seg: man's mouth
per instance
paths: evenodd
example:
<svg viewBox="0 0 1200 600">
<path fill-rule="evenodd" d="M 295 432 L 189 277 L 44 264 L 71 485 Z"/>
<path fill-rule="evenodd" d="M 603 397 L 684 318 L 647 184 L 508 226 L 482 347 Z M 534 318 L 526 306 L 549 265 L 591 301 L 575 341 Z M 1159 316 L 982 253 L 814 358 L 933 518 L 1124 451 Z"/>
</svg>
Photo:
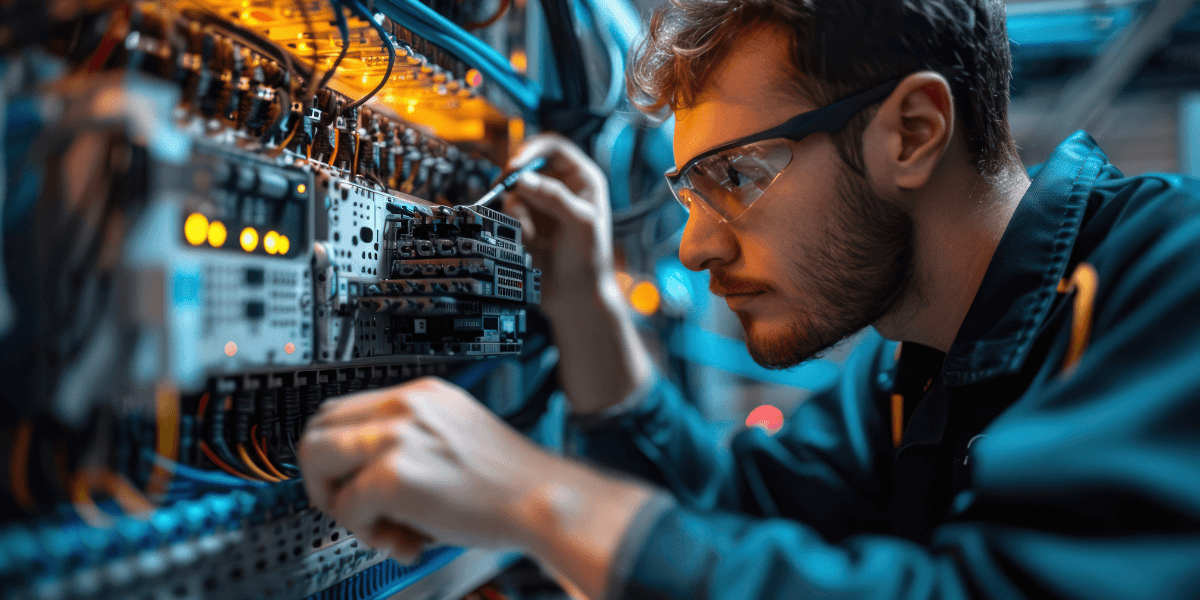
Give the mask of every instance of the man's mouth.
<svg viewBox="0 0 1200 600">
<path fill-rule="evenodd" d="M 713 294 L 723 298 L 742 297 L 755 295 L 767 292 L 770 288 L 764 283 L 746 279 L 720 278 L 716 276 L 711 276 L 709 289 Z"/>
</svg>

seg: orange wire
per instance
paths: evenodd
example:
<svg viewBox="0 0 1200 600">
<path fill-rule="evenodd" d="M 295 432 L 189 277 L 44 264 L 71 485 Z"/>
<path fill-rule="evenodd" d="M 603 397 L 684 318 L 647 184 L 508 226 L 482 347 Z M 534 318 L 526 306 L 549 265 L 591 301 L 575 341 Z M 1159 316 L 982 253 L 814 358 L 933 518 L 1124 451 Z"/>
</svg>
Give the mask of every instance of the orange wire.
<svg viewBox="0 0 1200 600">
<path fill-rule="evenodd" d="M 156 446 L 156 453 L 172 461 L 177 460 L 179 448 L 179 421 L 180 403 L 177 391 L 173 386 L 163 383 L 158 386 L 156 397 L 156 419 L 157 423 Z M 174 475 L 174 470 L 164 468 L 156 461 L 151 468 L 151 472 L 147 485 L 147 492 L 155 496 L 167 493 Z"/>
<path fill-rule="evenodd" d="M 269 473 L 282 480 L 287 480 L 289 477 L 281 473 L 272 463 L 267 456 L 265 439 L 265 435 L 262 441 L 262 447 L 260 448 L 259 444 L 254 441 L 257 439 L 256 431 L 258 426 L 257 424 L 251 427 L 251 445 Z"/>
<path fill-rule="evenodd" d="M 202 440 L 199 444 L 200 449 L 210 461 L 223 470 L 228 473 L 243 479 L 255 480 L 232 468 L 217 456 L 211 449 L 206 442 Z"/>
<path fill-rule="evenodd" d="M 237 446 L 237 451 L 244 464 L 257 476 L 269 482 L 276 483 L 282 480 L 269 474 L 256 465 L 250 457 L 246 449 L 244 444 L 239 443 Z"/>
<path fill-rule="evenodd" d="M 28 486 L 27 473 L 30 449 L 32 443 L 33 425 L 30 420 L 23 420 L 18 425 L 14 435 L 13 447 L 10 456 L 10 480 L 13 496 L 24 509 L 32 511 L 35 507 L 35 502 Z"/>
<path fill-rule="evenodd" d="M 203 420 L 204 416 L 205 410 L 210 399 L 210 394 L 207 392 L 201 396 L 198 409 L 197 414 L 198 419 Z"/>
</svg>

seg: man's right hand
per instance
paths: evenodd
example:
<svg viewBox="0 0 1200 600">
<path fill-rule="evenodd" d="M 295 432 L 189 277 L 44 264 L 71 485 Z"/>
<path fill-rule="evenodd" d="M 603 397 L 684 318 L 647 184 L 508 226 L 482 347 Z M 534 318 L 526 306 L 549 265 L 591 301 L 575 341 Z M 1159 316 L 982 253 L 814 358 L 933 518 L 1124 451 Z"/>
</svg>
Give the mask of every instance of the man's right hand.
<svg viewBox="0 0 1200 600">
<path fill-rule="evenodd" d="M 539 156 L 548 161 L 541 171 L 527 173 L 519 179 L 505 205 L 506 211 L 522 222 L 524 242 L 542 272 L 542 307 L 551 316 L 569 311 L 580 302 L 595 296 L 614 274 L 610 211 L 607 180 L 603 172 L 581 149 L 558 134 L 542 134 L 530 139 L 509 162 L 508 170 L 516 170 Z"/>
<path fill-rule="evenodd" d="M 537 157 L 546 157 L 547 165 L 540 171 L 523 175 L 507 199 L 504 211 L 521 221 L 523 242 L 534 257 L 534 265 L 542 270 L 542 307 L 553 323 L 555 340 L 560 350 L 560 377 L 576 413 L 593 414 L 621 401 L 649 379 L 652 370 L 650 356 L 639 339 L 615 275 L 607 180 L 603 172 L 583 151 L 560 135 L 544 134 L 531 138 L 507 166 L 514 171 Z"/>
</svg>

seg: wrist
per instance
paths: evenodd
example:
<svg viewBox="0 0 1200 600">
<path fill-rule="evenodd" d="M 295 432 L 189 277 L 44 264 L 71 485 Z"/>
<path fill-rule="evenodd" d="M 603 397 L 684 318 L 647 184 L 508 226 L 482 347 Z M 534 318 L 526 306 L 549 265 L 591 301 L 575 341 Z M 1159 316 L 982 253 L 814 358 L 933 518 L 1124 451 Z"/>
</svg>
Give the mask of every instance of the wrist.
<svg viewBox="0 0 1200 600">
<path fill-rule="evenodd" d="M 520 547 L 550 570 L 566 578 L 589 598 L 599 598 L 603 596 L 616 553 L 636 516 L 653 494 L 650 489 L 640 484 L 607 476 L 566 459 L 555 457 L 557 464 L 543 472 L 544 477 L 521 497 L 519 506 L 513 508 L 520 531 Z"/>
</svg>

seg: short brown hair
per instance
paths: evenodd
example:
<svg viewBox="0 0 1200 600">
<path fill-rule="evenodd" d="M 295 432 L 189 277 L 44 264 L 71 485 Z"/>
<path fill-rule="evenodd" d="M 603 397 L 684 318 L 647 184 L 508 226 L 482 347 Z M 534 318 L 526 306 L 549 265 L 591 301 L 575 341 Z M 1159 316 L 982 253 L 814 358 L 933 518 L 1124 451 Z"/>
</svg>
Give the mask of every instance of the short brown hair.
<svg viewBox="0 0 1200 600">
<path fill-rule="evenodd" d="M 997 175 L 1018 157 L 1007 120 L 1011 60 L 1003 0 L 670 0 L 668 5 L 656 10 L 627 70 L 627 88 L 636 106 L 647 112 L 685 107 L 695 100 L 720 62 L 727 56 L 741 34 L 753 27 L 770 24 L 784 27 L 791 40 L 791 64 L 782 66 L 802 99 L 821 106 L 852 94 L 920 70 L 936 70 L 949 80 L 955 101 L 956 117 L 980 175 Z M 863 174 L 862 133 L 874 112 L 868 109 L 833 137 L 846 165 Z"/>
</svg>

